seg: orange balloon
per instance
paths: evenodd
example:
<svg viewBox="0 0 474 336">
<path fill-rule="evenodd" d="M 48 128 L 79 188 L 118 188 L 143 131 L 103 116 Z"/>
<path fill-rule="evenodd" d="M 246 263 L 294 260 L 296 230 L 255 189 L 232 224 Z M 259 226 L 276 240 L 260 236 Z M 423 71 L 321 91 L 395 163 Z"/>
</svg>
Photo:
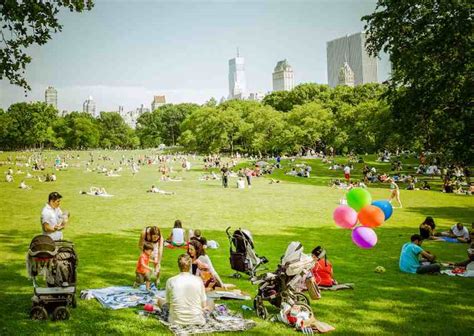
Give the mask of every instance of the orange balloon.
<svg viewBox="0 0 474 336">
<path fill-rule="evenodd" d="M 358 219 L 360 223 L 364 226 L 373 228 L 376 227 L 380 226 L 384 221 L 385 217 L 384 213 L 379 207 L 371 205 L 367 205 L 360 210 L 358 214 Z"/>
</svg>

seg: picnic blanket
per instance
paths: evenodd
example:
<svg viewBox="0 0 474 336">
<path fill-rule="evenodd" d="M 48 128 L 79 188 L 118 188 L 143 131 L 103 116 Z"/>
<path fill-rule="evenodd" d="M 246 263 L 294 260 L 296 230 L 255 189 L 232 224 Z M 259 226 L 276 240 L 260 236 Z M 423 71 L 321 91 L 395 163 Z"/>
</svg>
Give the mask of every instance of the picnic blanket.
<svg viewBox="0 0 474 336">
<path fill-rule="evenodd" d="M 251 298 L 248 294 L 242 293 L 240 290 L 228 291 L 214 290 L 216 291 L 211 291 L 206 294 L 208 298 L 217 299 L 225 299 L 246 300 L 250 300 Z"/>
<path fill-rule="evenodd" d="M 457 238 L 447 237 L 442 237 L 440 238 L 446 242 L 457 243 L 461 243 Z"/>
<path fill-rule="evenodd" d="M 167 320 L 167 312 L 156 312 L 150 315 L 154 316 L 175 335 L 181 336 L 182 335 L 205 334 L 210 334 L 218 332 L 222 332 L 243 331 L 248 330 L 256 326 L 256 322 L 252 320 L 247 320 L 240 316 L 232 314 L 231 312 L 222 314 L 217 308 L 210 314 L 206 314 L 206 323 L 203 325 L 186 325 L 170 324 Z"/>
<path fill-rule="evenodd" d="M 134 288 L 130 286 L 117 286 L 98 289 L 89 289 L 81 291 L 81 299 L 89 300 L 95 298 L 100 302 L 103 307 L 115 310 L 118 309 L 133 307 L 149 303 L 152 304 L 156 303 L 157 297 L 165 297 L 165 290 L 158 290 L 153 284 L 150 291 L 146 291 L 145 284 L 137 288 Z"/>
<path fill-rule="evenodd" d="M 352 289 L 354 288 L 354 284 L 350 283 L 344 283 L 346 284 L 341 284 L 333 285 L 330 287 L 319 286 L 319 289 L 322 290 L 329 290 L 334 291 L 346 289 Z"/>
<path fill-rule="evenodd" d="M 474 276 L 474 270 L 466 270 L 463 272 L 452 272 L 455 270 L 443 270 L 439 272 L 442 274 L 444 274 L 449 276 L 468 277 L 473 278 Z"/>
</svg>

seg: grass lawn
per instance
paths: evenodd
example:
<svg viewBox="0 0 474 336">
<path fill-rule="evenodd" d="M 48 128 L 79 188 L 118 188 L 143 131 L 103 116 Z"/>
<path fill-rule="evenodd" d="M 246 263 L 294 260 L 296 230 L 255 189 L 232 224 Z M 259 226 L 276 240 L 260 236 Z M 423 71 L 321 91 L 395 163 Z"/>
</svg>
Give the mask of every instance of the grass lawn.
<svg viewBox="0 0 474 336">
<path fill-rule="evenodd" d="M 335 335 L 401 334 L 420 335 L 474 335 L 474 279 L 403 274 L 398 269 L 398 258 L 402 244 L 408 241 L 411 234 L 418 232 L 418 226 L 427 215 L 434 216 L 438 229 L 446 229 L 457 221 L 471 223 L 474 219 L 474 197 L 445 194 L 438 191 L 400 191 L 404 209 L 395 209 L 392 218 L 376 231 L 379 239 L 378 245 L 370 250 L 361 250 L 351 242 L 350 231 L 337 228 L 332 221 L 332 213 L 344 192 L 326 186 L 331 178 L 342 177 L 342 171 L 331 172 L 318 160 L 306 160 L 313 165 L 312 177 L 308 179 L 287 176 L 277 171 L 273 177 L 282 181 L 278 184 L 270 184 L 267 178 L 253 179 L 253 189 L 235 189 L 235 179 L 231 179 L 231 188 L 223 189 L 218 181 L 199 181 L 203 161 L 194 161 L 192 171 L 176 173 L 184 178 L 184 182 L 159 182 L 158 166 L 146 166 L 133 178 L 130 169 L 124 169 L 121 177 L 112 178 L 93 172 L 85 172 L 84 162 L 89 158 L 88 152 L 80 152 L 81 167 L 57 172 L 58 182 L 48 183 L 26 180 L 34 189 L 27 191 L 18 188 L 22 175 L 15 175 L 15 183 L 0 182 L 0 317 L 0 334 L 133 334 L 137 335 L 169 333 L 156 319 L 140 319 L 136 314 L 137 309 L 106 310 L 96 301 L 78 301 L 78 308 L 72 310 L 71 319 L 65 322 L 32 322 L 28 317 L 33 289 L 25 271 L 25 254 L 33 236 L 40 233 L 40 213 L 50 191 L 58 191 L 63 195 L 62 208 L 72 213 L 71 222 L 64 232 L 65 238 L 74 241 L 79 258 L 78 277 L 78 290 L 116 285 L 132 285 L 134 278 L 134 271 L 139 252 L 137 245 L 140 230 L 147 225 L 158 225 L 167 237 L 175 219 L 181 219 L 186 228 L 202 229 L 204 237 L 218 241 L 220 249 L 208 251 L 215 267 L 225 282 L 232 283 L 253 295 L 257 290 L 246 278 L 232 279 L 229 261 L 228 241 L 224 231 L 227 226 L 247 228 L 253 233 L 257 253 L 270 259 L 269 267 L 272 272 L 290 241 L 302 241 L 308 254 L 315 245 L 324 245 L 334 266 L 337 281 L 355 283 L 355 290 L 324 292 L 321 300 L 311 302 L 317 318 L 336 327 Z M 436 254 L 441 261 L 460 261 L 466 258 L 466 244 L 427 242 L 422 246 Z M 251 335 L 297 334 L 285 325 L 259 320 L 253 312 L 243 311 L 244 315 L 257 321 L 257 327 L 245 333 Z M 162 283 L 177 272 L 176 259 L 184 250 L 165 250 L 162 265 Z M 78 194 L 91 186 L 105 187 L 115 198 L 92 197 Z M 145 152 L 103 152 L 116 160 L 97 162 L 113 168 L 121 154 L 136 156 Z M 388 198 L 389 192 L 385 186 L 369 187 L 374 199 Z M 152 184 L 177 194 L 170 196 L 145 193 Z M 252 307 L 252 302 L 225 301 L 232 309 L 240 311 L 242 303 Z M 378 274 L 373 271 L 378 264 L 386 268 L 386 273 Z M 388 165 L 377 164 L 378 169 L 389 171 Z M 50 164 L 57 153 L 47 152 Z M 5 161 L 9 153 L 0 153 L 0 161 Z M 372 157 L 365 157 L 369 164 L 375 164 Z M 267 303 L 270 313 L 278 312 Z M 5 172 L 9 166 L 3 165 L 0 170 Z"/>
</svg>

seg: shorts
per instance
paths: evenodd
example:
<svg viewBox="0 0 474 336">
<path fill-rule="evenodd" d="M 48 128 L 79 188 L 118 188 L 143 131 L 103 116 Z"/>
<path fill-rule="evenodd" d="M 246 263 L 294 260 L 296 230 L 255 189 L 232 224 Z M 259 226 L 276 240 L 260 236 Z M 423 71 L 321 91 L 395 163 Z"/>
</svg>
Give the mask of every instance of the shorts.
<svg viewBox="0 0 474 336">
<path fill-rule="evenodd" d="M 142 274 L 144 273 L 140 273 L 136 272 L 136 277 L 135 281 L 137 284 L 141 284 L 145 282 L 149 282 L 151 279 L 151 273 L 149 272 Z"/>
<path fill-rule="evenodd" d="M 345 179 L 348 180 L 350 179 L 350 174 L 344 174 Z"/>
</svg>

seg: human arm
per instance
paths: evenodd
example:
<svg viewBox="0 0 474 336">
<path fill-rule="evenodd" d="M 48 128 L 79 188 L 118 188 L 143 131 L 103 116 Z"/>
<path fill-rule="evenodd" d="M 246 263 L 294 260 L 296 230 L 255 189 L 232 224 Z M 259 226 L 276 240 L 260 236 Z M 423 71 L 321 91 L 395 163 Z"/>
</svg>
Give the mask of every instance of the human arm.
<svg viewBox="0 0 474 336">
<path fill-rule="evenodd" d="M 435 256 L 432 254 L 426 251 L 422 251 L 421 253 L 422 257 L 424 257 L 425 258 L 431 262 L 435 260 Z"/>
<path fill-rule="evenodd" d="M 140 236 L 138 246 L 140 250 L 142 250 L 144 242 L 145 236 L 145 230 L 147 229 L 145 229 L 141 232 Z"/>
<path fill-rule="evenodd" d="M 208 255 L 204 255 L 199 257 L 199 260 L 205 264 L 206 264 L 210 272 L 216 280 L 217 281 L 217 285 L 220 287 L 226 288 L 224 284 L 218 274 L 214 268 L 212 263 Z"/>
</svg>

